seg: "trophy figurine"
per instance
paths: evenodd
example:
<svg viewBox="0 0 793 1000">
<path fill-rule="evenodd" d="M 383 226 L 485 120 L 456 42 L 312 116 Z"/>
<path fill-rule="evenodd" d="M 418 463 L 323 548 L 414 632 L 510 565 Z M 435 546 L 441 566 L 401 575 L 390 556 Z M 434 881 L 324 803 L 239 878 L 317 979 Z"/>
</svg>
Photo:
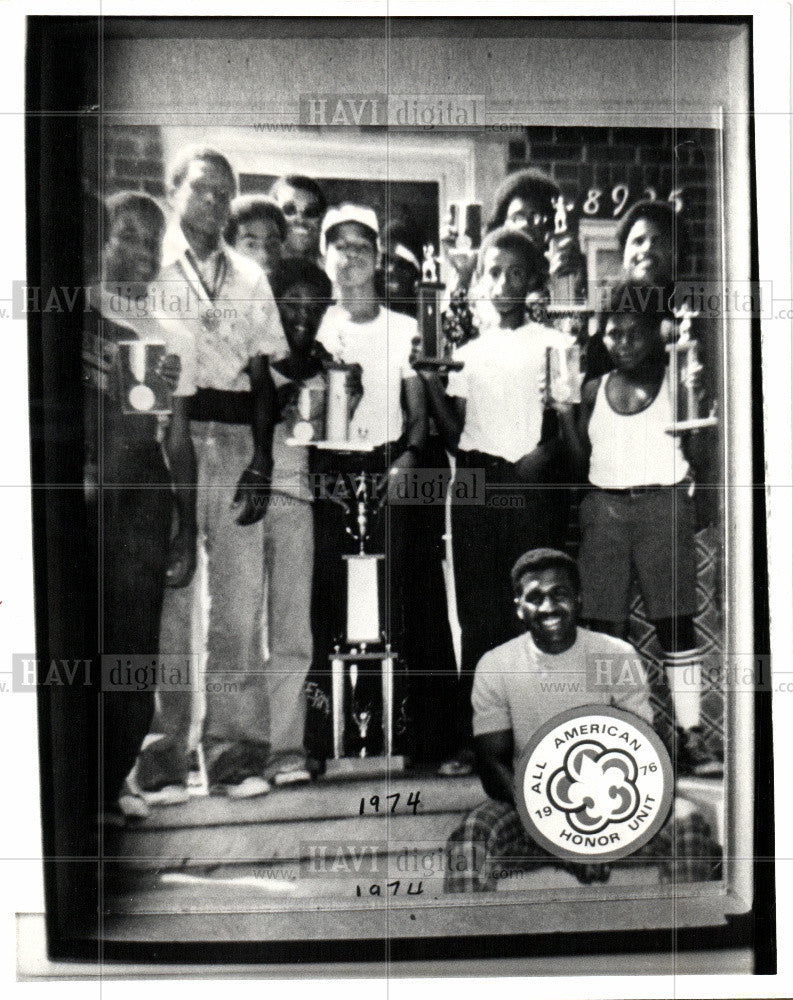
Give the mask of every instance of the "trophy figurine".
<svg viewBox="0 0 793 1000">
<path fill-rule="evenodd" d="M 371 704 L 367 703 L 360 707 L 356 694 L 359 671 L 356 663 L 351 663 L 348 674 L 350 683 L 352 708 L 351 709 L 351 717 L 358 729 L 361 746 L 359 753 L 360 758 L 367 758 L 367 740 L 369 725 L 373 716 Z"/>
<path fill-rule="evenodd" d="M 698 313 L 690 310 L 685 304 L 674 312 L 679 321 L 678 330 L 678 339 L 672 343 L 667 344 L 666 349 L 669 355 L 669 375 L 673 401 L 675 405 L 675 417 L 672 423 L 665 428 L 668 434 L 676 435 L 688 431 L 696 431 L 717 425 L 718 419 L 715 414 L 715 402 L 708 415 L 702 415 L 701 408 L 702 399 L 697 384 L 697 377 L 702 368 L 699 358 L 697 341 L 691 336 L 691 321 Z"/>
<path fill-rule="evenodd" d="M 327 765 L 326 775 L 353 774 L 381 775 L 404 769 L 404 757 L 393 755 L 394 692 L 393 681 L 395 653 L 388 643 L 384 643 L 380 619 L 379 578 L 378 568 L 385 555 L 367 553 L 365 549 L 370 513 L 375 503 L 370 478 L 362 472 L 355 479 L 355 509 L 347 512 L 355 520 L 346 526 L 346 532 L 358 544 L 358 553 L 343 556 L 347 566 L 347 610 L 346 639 L 349 650 L 344 652 L 340 643 L 330 655 L 333 747 L 334 755 Z M 380 699 L 382 710 L 382 755 L 369 756 L 366 751 L 370 726 L 379 708 L 362 695 L 356 696 L 378 663 L 380 668 Z M 357 757 L 347 756 L 344 736 L 350 720 L 355 724 L 362 744 Z M 349 678 L 350 699 L 345 699 L 346 683 L 344 678 Z"/>
</svg>

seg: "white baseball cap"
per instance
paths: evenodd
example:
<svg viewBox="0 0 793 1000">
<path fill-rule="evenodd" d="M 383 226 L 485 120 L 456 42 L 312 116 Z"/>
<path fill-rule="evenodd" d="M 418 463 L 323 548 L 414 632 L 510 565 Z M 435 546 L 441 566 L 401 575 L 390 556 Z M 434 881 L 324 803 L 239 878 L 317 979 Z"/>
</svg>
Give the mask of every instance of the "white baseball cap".
<svg viewBox="0 0 793 1000">
<path fill-rule="evenodd" d="M 326 213 L 321 224 L 320 253 L 324 256 L 327 251 L 327 234 L 333 227 L 345 223 L 354 222 L 370 230 L 375 238 L 377 252 L 380 253 L 379 227 L 376 213 L 369 207 L 347 203 L 340 206 L 331 208 Z"/>
</svg>

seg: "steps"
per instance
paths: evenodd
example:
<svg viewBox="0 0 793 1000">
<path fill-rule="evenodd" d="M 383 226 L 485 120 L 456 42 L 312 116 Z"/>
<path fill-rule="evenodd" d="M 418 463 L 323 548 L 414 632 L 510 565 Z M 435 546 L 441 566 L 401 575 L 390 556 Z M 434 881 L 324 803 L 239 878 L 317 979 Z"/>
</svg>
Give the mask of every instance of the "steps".
<svg viewBox="0 0 793 1000">
<path fill-rule="evenodd" d="M 183 805 L 155 808 L 149 818 L 126 830 L 108 852 L 105 870 L 108 915 L 258 911 L 366 905 L 379 895 L 384 908 L 443 899 L 444 843 L 466 814 L 485 799 L 478 777 L 448 778 L 414 772 L 375 779 L 328 780 L 274 789 L 269 795 L 245 801 L 213 796 L 193 798 Z M 551 866 L 512 874 L 498 883 L 498 892 L 581 889 L 572 875 Z M 628 865 L 614 867 L 609 883 L 610 888 L 657 885 L 658 870 Z M 687 788 L 681 790 L 701 809 L 706 801 L 702 788 Z M 420 797 L 415 813 L 407 800 L 418 792 Z M 379 795 L 379 812 L 371 803 Z"/>
<path fill-rule="evenodd" d="M 265 796 L 243 801 L 214 796 L 193 798 L 184 804 L 154 809 L 148 819 L 126 829 L 112 854 L 110 882 L 120 886 L 113 907 L 119 906 L 119 896 L 143 901 L 142 893 L 166 890 L 170 897 L 228 896 L 233 899 L 252 894 L 255 899 L 352 897 L 360 884 L 362 892 L 398 879 L 408 885 L 432 880 L 440 892 L 445 842 L 467 812 L 483 800 L 484 796 L 478 777 L 441 778 L 433 774 L 413 774 L 363 780 L 327 781 L 277 788 Z M 380 797 L 377 811 L 371 799 Z"/>
</svg>

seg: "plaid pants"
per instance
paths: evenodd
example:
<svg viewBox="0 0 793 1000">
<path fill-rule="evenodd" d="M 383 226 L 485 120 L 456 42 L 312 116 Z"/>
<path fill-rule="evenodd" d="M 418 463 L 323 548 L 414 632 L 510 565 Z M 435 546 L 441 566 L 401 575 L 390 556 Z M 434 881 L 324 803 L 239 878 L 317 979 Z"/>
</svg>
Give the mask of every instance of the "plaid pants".
<svg viewBox="0 0 793 1000">
<path fill-rule="evenodd" d="M 550 865 L 567 870 L 574 870 L 575 865 L 553 856 L 528 836 L 515 809 L 511 804 L 488 799 L 473 810 L 447 840 L 444 892 L 495 891 L 499 879 L 509 877 L 510 873 Z M 712 837 L 710 829 L 699 812 L 676 818 L 674 810 L 664 826 L 648 843 L 622 862 L 659 866 L 661 882 L 673 883 L 717 880 L 721 873 L 721 848 Z"/>
</svg>

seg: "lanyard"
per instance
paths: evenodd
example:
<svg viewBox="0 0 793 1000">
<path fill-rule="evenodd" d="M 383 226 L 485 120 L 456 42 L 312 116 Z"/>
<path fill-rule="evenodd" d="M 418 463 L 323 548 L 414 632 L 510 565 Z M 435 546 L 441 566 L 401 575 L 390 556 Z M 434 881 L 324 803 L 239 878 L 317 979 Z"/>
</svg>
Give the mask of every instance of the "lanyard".
<svg viewBox="0 0 793 1000">
<path fill-rule="evenodd" d="M 200 271 L 196 260 L 191 250 L 187 249 L 185 253 L 185 257 L 190 266 L 194 278 L 197 282 L 203 295 L 199 294 L 199 298 L 204 298 L 213 304 L 225 280 L 227 271 L 227 262 L 222 250 L 218 255 L 215 265 L 214 277 L 211 286 L 207 285 Z M 184 265 L 184 261 L 180 259 L 179 265 L 187 281 L 195 288 L 195 284 Z"/>
</svg>

